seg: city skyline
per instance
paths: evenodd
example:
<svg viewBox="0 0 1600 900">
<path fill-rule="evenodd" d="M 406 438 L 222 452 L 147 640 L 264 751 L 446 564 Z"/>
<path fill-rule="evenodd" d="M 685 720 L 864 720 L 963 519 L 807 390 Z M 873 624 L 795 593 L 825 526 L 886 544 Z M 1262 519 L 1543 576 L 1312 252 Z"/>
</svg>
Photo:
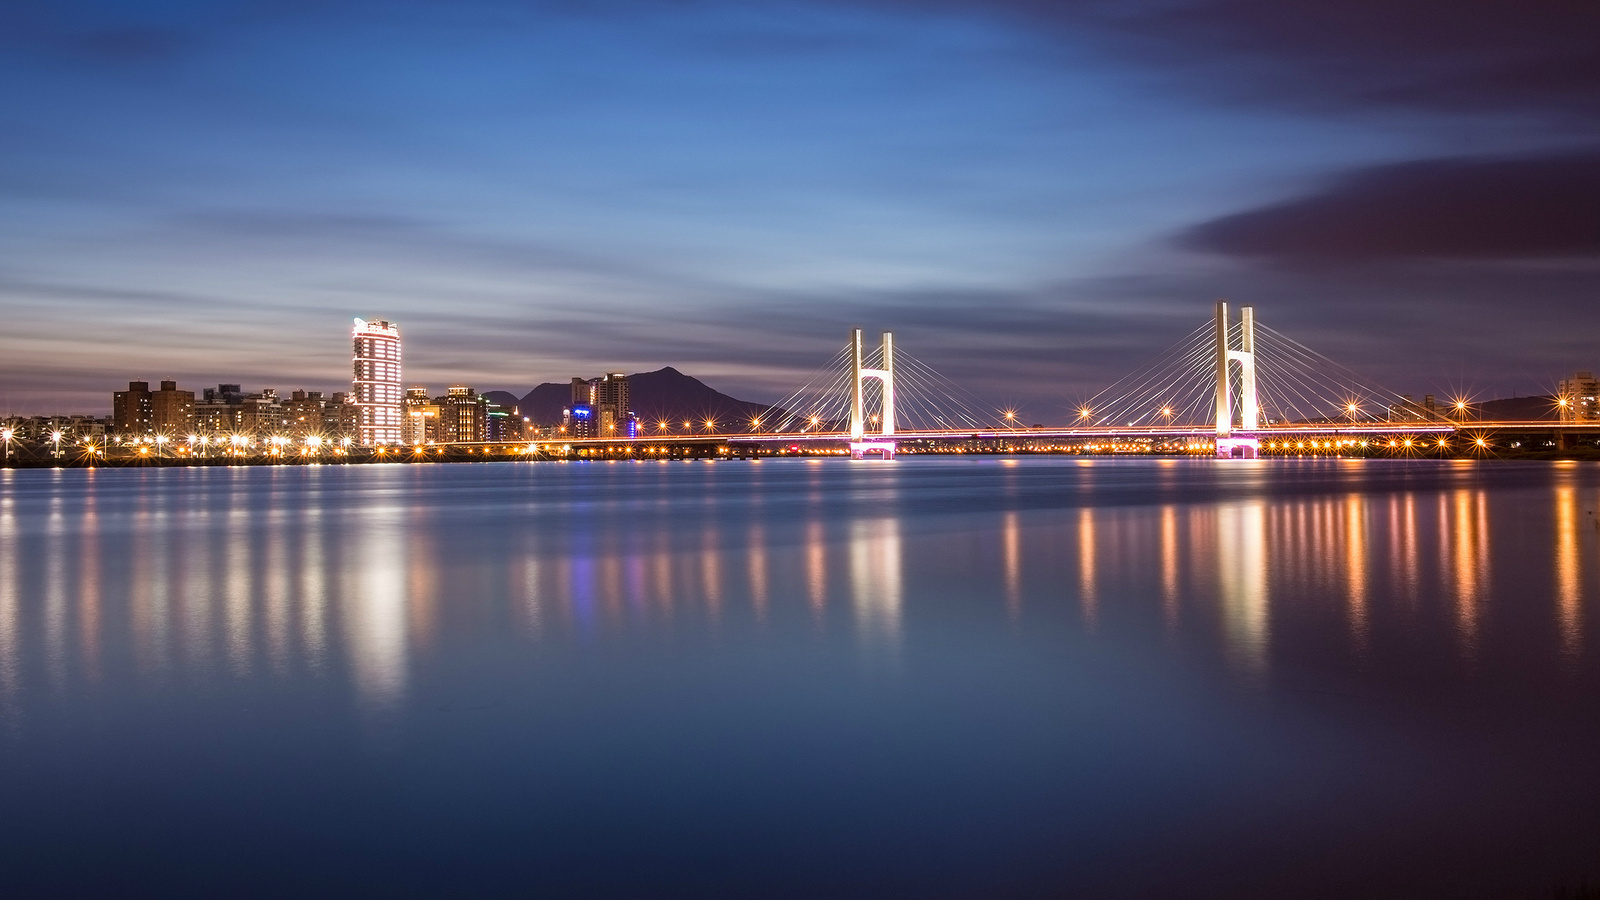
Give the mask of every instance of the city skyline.
<svg viewBox="0 0 1600 900">
<path fill-rule="evenodd" d="M 137 378 L 339 389 L 346 377 L 339 327 L 352 314 L 408 323 L 408 381 L 519 390 L 566 372 L 683 368 L 735 395 L 770 403 L 803 378 L 849 325 L 894 332 L 972 391 L 1044 421 L 1175 341 L 1218 296 L 1270 310 L 1277 326 L 1395 390 L 1499 396 L 1548 390 L 1573 371 L 1595 368 L 1593 328 L 1573 311 L 1593 300 L 1600 243 L 1591 212 L 1600 198 L 1592 5 L 1460 10 L 1453 6 L 1192 4 L 1184 14 L 1150 6 L 861 2 L 528 7 L 481 2 L 391 9 L 336 2 L 313 9 L 167 3 L 6 13 L 5 73 L 35 87 L 0 98 L 8 133 L 0 191 L 0 407 L 12 414 L 101 410 L 107 388 Z"/>
</svg>

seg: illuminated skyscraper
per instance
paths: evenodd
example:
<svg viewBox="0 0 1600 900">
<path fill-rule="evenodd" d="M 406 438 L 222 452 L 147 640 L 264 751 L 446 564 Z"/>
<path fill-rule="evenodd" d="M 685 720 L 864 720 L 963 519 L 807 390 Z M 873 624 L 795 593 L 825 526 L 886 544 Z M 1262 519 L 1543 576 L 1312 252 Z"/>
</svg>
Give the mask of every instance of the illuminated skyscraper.
<svg viewBox="0 0 1600 900">
<path fill-rule="evenodd" d="M 401 440 L 402 406 L 401 365 L 401 344 L 398 326 L 387 321 L 368 322 L 356 317 L 352 334 L 354 344 L 352 395 L 359 412 L 357 441 L 362 445 L 371 446 L 397 443 Z"/>
<path fill-rule="evenodd" d="M 628 376 L 624 373 L 609 373 L 599 378 L 589 379 L 573 378 L 571 384 L 572 405 L 568 411 L 566 425 L 574 430 L 568 436 L 621 438 L 637 437 L 637 423 L 630 409 L 630 389 Z"/>
</svg>

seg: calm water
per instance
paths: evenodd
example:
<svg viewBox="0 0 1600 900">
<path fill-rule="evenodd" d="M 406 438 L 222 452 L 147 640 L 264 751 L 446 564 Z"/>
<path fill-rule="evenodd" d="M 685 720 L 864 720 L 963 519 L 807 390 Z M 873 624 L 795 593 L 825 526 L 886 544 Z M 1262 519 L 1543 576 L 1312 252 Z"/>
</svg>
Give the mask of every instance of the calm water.
<svg viewBox="0 0 1600 900">
<path fill-rule="evenodd" d="M 832 461 L 470 465 L 0 472 L 0 893 L 20 895 L 483 894 L 563 896 L 853 896 L 1540 897 L 1600 870 L 1600 467 L 1572 464 L 907 458 L 891 464 Z"/>
</svg>

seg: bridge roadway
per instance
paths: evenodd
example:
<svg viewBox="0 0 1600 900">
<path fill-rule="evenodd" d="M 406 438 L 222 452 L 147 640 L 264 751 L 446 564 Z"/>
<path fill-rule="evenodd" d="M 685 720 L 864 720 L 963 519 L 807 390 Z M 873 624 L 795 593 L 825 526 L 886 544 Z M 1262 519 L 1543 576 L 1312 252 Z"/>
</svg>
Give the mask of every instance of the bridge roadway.
<svg viewBox="0 0 1600 900">
<path fill-rule="evenodd" d="M 1322 424 L 1276 425 L 1257 429 L 1253 435 L 1262 440 L 1291 439 L 1314 436 L 1357 437 L 1380 437 L 1414 435 L 1513 433 L 1558 433 L 1600 436 L 1600 426 L 1520 421 L 1471 421 L 1467 422 Z M 1190 438 L 1215 439 L 1215 427 L 1211 425 L 1187 426 L 1101 426 L 987 429 L 983 430 L 902 430 L 888 438 L 896 441 L 939 440 L 990 440 L 1028 438 Z M 695 433 L 645 435 L 635 438 L 610 438 L 540 439 L 510 443 L 515 444 L 596 446 L 654 443 L 785 442 L 848 442 L 851 436 L 843 432 L 810 432 L 788 433 L 762 432 L 705 432 Z M 878 440 L 880 436 L 868 433 L 864 440 Z"/>
<path fill-rule="evenodd" d="M 1580 435 L 1600 439 L 1600 425 L 1564 425 L 1553 422 L 1468 421 L 1463 423 L 1439 422 L 1276 425 L 1258 429 L 1253 435 L 1263 442 L 1315 438 L 1366 438 L 1383 440 L 1463 434 L 1474 440 L 1496 434 L 1550 434 L 1562 445 L 1565 437 Z M 898 443 L 929 440 L 965 441 L 1034 440 L 1082 440 L 1215 439 L 1214 425 L 1186 426 L 1103 426 L 900 431 L 889 438 Z M 549 438 L 478 445 L 471 444 L 451 445 L 464 447 L 531 448 L 544 451 L 560 448 L 578 449 L 628 446 L 693 447 L 733 444 L 847 443 L 851 437 L 845 432 L 778 433 L 768 432 L 659 433 L 632 438 Z M 881 439 L 870 433 L 864 436 L 869 441 Z"/>
<path fill-rule="evenodd" d="M 927 440 L 969 440 L 1111 438 L 1138 439 L 1161 438 L 1215 438 L 1215 426 L 1197 425 L 1193 426 L 1133 426 L 1119 427 L 1097 426 L 1047 428 L 1008 428 L 981 430 L 921 430 L 899 431 L 888 439 L 900 442 Z M 636 438 L 543 438 L 515 443 L 522 445 L 584 447 L 651 444 L 848 442 L 851 436 L 843 432 L 810 432 L 788 433 L 760 432 L 703 432 L 692 433 L 644 435 Z M 1354 425 L 1288 425 L 1258 429 L 1254 434 L 1264 440 L 1316 436 L 1392 436 L 1454 433 L 1458 431 L 1505 427 L 1504 423 L 1459 425 L 1448 423 L 1362 423 Z M 880 436 L 868 433 L 865 440 L 878 440 Z M 1552 423 L 1543 423 L 1542 430 L 1552 430 Z"/>
</svg>

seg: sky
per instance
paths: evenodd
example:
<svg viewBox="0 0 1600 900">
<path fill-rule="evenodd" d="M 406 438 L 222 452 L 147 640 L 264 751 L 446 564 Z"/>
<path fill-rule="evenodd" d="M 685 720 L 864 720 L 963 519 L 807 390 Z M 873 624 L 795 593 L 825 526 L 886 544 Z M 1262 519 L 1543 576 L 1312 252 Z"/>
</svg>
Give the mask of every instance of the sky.
<svg viewBox="0 0 1600 900">
<path fill-rule="evenodd" d="M 1548 391 L 1573 369 L 1600 369 L 1600 9 L 1592 0 L 1538 2 L 1223 0 L 869 0 L 556 2 L 315 0 L 63 3 L 0 6 L 0 413 L 103 413 L 126 380 L 338 390 L 348 386 L 351 318 L 390 319 L 403 328 L 407 383 L 523 392 L 538 382 L 672 365 L 744 400 L 776 401 L 833 358 L 853 326 L 896 332 L 896 346 L 992 403 L 1049 423 L 1207 321 L 1218 298 L 1256 306 L 1258 320 L 1398 392 L 1506 396 Z"/>
</svg>

